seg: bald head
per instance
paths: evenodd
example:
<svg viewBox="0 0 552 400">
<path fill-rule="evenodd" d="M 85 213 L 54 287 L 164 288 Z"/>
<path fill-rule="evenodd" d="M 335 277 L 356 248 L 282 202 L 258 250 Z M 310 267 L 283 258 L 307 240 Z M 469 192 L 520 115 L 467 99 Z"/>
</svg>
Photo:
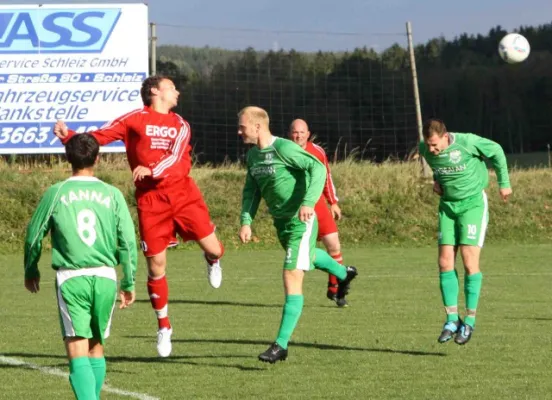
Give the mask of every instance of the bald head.
<svg viewBox="0 0 552 400">
<path fill-rule="evenodd" d="M 289 130 L 291 132 L 296 129 L 299 129 L 304 131 L 308 131 L 308 125 L 306 121 L 302 119 L 296 119 L 291 122 Z"/>
<path fill-rule="evenodd" d="M 302 119 L 294 119 L 290 125 L 289 131 L 288 135 L 290 139 L 299 145 L 303 148 L 305 148 L 307 144 L 308 140 L 310 136 L 310 133 L 307 122 Z"/>
</svg>

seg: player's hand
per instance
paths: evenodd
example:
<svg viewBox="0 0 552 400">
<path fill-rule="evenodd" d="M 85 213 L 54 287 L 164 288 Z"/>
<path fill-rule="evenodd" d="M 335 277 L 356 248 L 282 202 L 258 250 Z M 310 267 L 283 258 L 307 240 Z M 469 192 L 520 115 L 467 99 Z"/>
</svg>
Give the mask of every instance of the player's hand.
<svg viewBox="0 0 552 400">
<path fill-rule="evenodd" d="M 313 207 L 305 206 L 301 206 L 301 207 L 298 214 L 299 218 L 302 222 L 306 222 L 311 219 L 314 214 L 314 209 Z"/>
<path fill-rule="evenodd" d="M 133 178 L 134 182 L 141 180 L 146 176 L 150 176 L 152 175 L 152 171 L 150 168 L 142 166 L 137 166 L 133 171 Z"/>
<path fill-rule="evenodd" d="M 121 303 L 119 307 L 121 309 L 127 308 L 135 302 L 135 291 L 127 291 L 121 290 L 119 294 L 120 302 Z"/>
<path fill-rule="evenodd" d="M 338 221 L 340 220 L 342 216 L 340 207 L 339 207 L 337 203 L 330 205 L 330 210 L 334 219 Z"/>
<path fill-rule="evenodd" d="M 443 191 L 441 185 L 437 182 L 435 181 L 433 185 L 433 193 L 434 191 L 437 195 L 441 196 L 443 195 Z"/>
<path fill-rule="evenodd" d="M 247 243 L 251 240 L 252 234 L 251 226 L 249 225 L 242 225 L 239 231 L 239 237 L 242 243 Z"/>
<path fill-rule="evenodd" d="M 65 139 L 68 135 L 68 130 L 67 126 L 63 121 L 59 120 L 58 120 L 54 126 L 53 131 L 56 136 L 61 140 Z"/>
<path fill-rule="evenodd" d="M 510 188 L 503 188 L 499 190 L 499 193 L 503 201 L 507 203 L 508 199 L 512 193 L 512 189 Z"/>
<path fill-rule="evenodd" d="M 36 293 L 39 292 L 40 288 L 39 284 L 40 280 L 40 277 L 36 277 L 36 278 L 29 279 L 25 279 L 24 285 L 25 283 L 25 288 L 32 293 Z"/>
</svg>

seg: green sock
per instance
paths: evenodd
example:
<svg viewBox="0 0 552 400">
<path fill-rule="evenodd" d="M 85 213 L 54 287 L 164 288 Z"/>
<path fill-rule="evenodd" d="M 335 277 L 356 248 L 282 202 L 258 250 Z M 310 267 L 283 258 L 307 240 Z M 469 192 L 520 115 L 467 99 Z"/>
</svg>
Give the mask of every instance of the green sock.
<svg viewBox="0 0 552 400">
<path fill-rule="evenodd" d="M 464 286 L 466 305 L 467 315 L 464 322 L 472 327 L 475 327 L 476 312 L 482 284 L 482 274 L 483 273 L 479 272 L 474 274 L 465 276 Z"/>
<path fill-rule="evenodd" d="M 96 400 L 96 386 L 95 377 L 88 357 L 80 357 L 72 359 L 69 363 L 70 371 L 69 380 L 75 395 L 78 400 Z"/>
<path fill-rule="evenodd" d="M 459 287 L 458 276 L 455 269 L 450 271 L 440 273 L 440 286 L 442 297 L 443 303 L 447 312 L 447 322 L 452 322 L 458 321 L 458 299 Z M 451 308 L 456 309 L 456 312 L 452 311 Z"/>
<path fill-rule="evenodd" d="M 276 343 L 286 350 L 288 346 L 288 343 L 301 315 L 304 302 L 304 295 L 286 295 L 281 322 Z"/>
<path fill-rule="evenodd" d="M 96 384 L 96 392 L 97 400 L 100 400 L 101 389 L 105 380 L 106 372 L 106 362 L 104 357 L 99 358 L 89 358 L 90 363 L 92 367 L 95 378 Z"/>
<path fill-rule="evenodd" d="M 336 276 L 340 280 L 344 280 L 347 275 L 347 271 L 345 267 L 341 264 L 336 261 L 326 252 L 316 247 L 315 252 L 315 259 L 313 263 L 315 268 L 325 271 L 331 274 Z"/>
</svg>

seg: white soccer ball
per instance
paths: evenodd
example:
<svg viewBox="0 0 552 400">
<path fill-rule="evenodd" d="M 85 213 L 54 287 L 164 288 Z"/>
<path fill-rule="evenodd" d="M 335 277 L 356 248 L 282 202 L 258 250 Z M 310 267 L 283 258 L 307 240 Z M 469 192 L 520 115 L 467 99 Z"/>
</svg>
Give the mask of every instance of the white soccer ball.
<svg viewBox="0 0 552 400">
<path fill-rule="evenodd" d="M 500 55 L 502 59 L 508 63 L 512 64 L 521 62 L 525 60 L 529 55 L 530 51 L 530 44 L 524 36 L 517 33 L 508 34 L 500 41 L 498 50 Z"/>
</svg>

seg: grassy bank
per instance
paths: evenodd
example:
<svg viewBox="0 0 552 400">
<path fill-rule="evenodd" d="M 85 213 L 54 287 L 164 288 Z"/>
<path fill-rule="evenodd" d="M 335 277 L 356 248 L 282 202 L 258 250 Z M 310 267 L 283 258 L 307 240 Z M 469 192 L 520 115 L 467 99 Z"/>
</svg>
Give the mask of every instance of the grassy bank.
<svg viewBox="0 0 552 400">
<path fill-rule="evenodd" d="M 333 166 L 333 173 L 344 216 L 339 225 L 343 246 L 404 245 L 432 245 L 436 236 L 436 214 L 438 197 L 432 194 L 431 183 L 420 181 L 417 164 L 395 163 L 376 165 L 365 163 L 342 162 Z M 515 169 L 510 173 L 514 194 L 509 204 L 503 204 L 498 197 L 495 178 L 491 176 L 491 185 L 488 191 L 491 215 L 487 242 L 513 241 L 528 242 L 550 242 L 552 238 L 552 169 Z M 21 249 L 25 228 L 32 213 L 44 190 L 51 184 L 68 176 L 69 170 L 65 163 L 47 167 L 18 165 L 4 165 L 0 166 L 0 194 L 3 203 L 0 209 L 0 253 Z M 225 167 L 217 168 L 202 167 L 194 169 L 192 174 L 203 192 L 220 236 L 228 248 L 239 247 L 236 234 L 239 227 L 239 216 L 244 170 L 235 165 Z M 120 188 L 126 196 L 134 216 L 136 216 L 131 175 L 125 163 L 111 160 L 100 164 L 97 174 L 100 178 Z M 269 248 L 278 246 L 264 202 L 254 223 L 255 247 Z"/>
</svg>

